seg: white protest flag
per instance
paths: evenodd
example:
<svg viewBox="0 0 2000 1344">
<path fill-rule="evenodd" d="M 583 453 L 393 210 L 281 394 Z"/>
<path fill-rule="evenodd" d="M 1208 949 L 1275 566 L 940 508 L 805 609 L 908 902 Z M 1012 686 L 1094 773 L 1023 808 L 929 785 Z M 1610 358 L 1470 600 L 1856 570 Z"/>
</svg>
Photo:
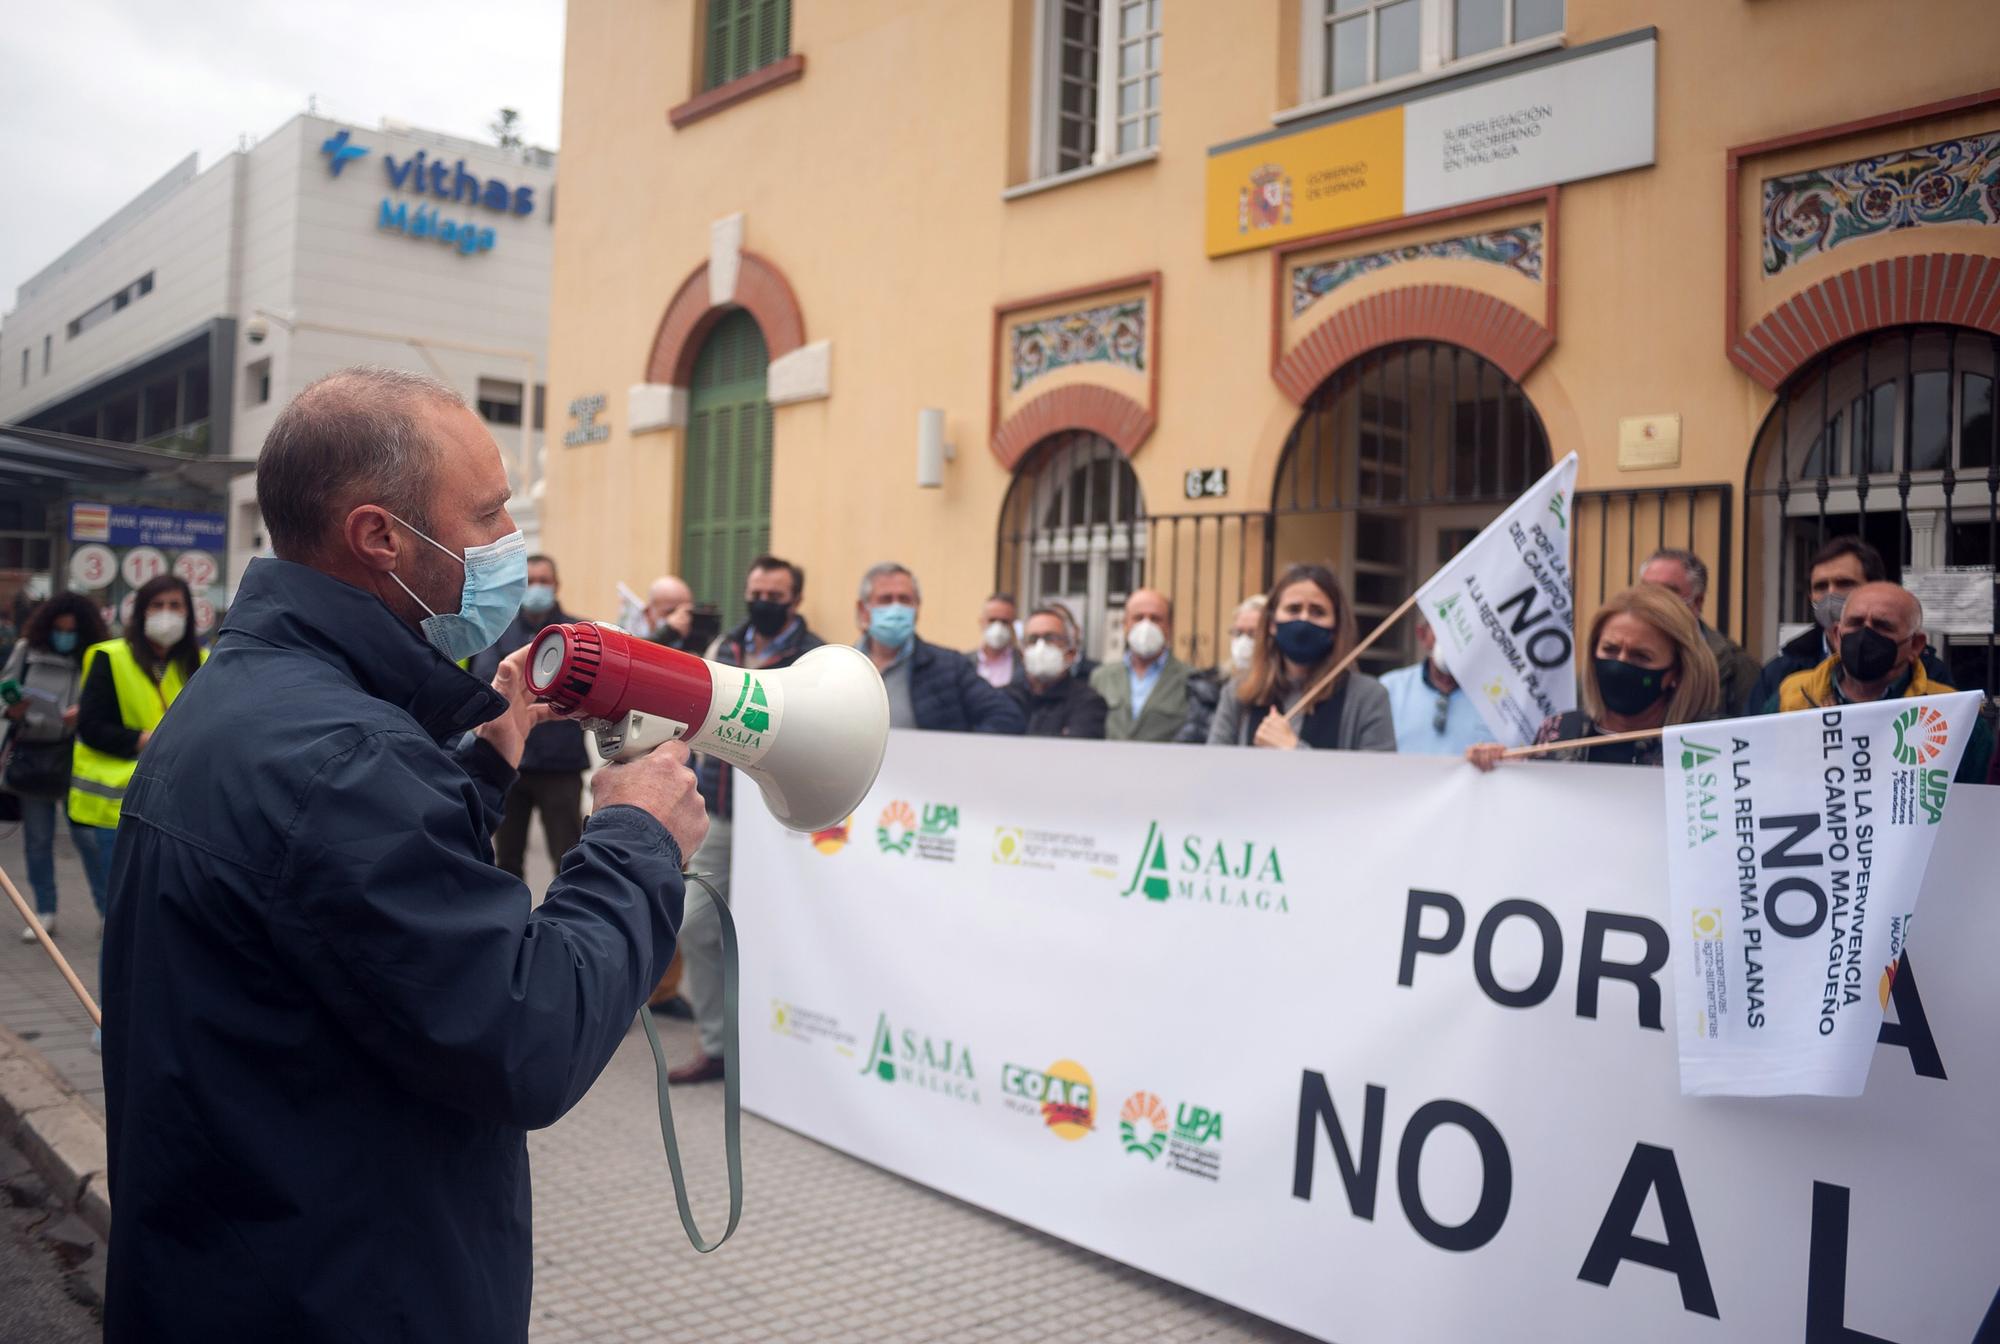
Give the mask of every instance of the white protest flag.
<svg viewBox="0 0 2000 1344">
<path fill-rule="evenodd" d="M 1545 718 L 1576 707 L 1573 661 L 1574 617 L 1570 583 L 1570 510 L 1578 458 L 1571 452 L 1419 589 L 1416 602 L 1436 635 L 1438 657 L 1470 697 L 1497 740 L 1512 746 L 1528 744 Z"/>
<path fill-rule="evenodd" d="M 1681 1090 L 1686 1095 L 1861 1095 L 1952 777 L 1975 726 L 1979 693 L 1963 692 L 1670 727 L 1664 741 L 1670 923 L 1677 1002 Z"/>
<path fill-rule="evenodd" d="M 644 618 L 645 603 L 621 581 L 616 584 L 619 607 L 616 624 L 619 629 L 643 637 L 647 635 Z"/>
</svg>

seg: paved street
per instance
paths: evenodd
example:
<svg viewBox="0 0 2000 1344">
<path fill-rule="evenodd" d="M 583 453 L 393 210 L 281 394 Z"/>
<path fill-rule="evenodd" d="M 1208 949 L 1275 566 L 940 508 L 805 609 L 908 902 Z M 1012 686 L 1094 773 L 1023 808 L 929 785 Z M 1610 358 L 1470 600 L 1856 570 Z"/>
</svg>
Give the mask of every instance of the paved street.
<svg viewBox="0 0 2000 1344">
<path fill-rule="evenodd" d="M 1047 1341 L 1053 1320 L 1071 1338 L 1099 1341 L 1294 1341 L 1298 1335 L 903 1180 L 751 1116 L 744 1122 L 745 1215 L 736 1237 L 712 1257 L 695 1254 L 681 1230 L 658 1130 L 652 1060 L 643 1034 L 635 1027 L 596 1087 L 564 1121 L 531 1137 L 536 1223 L 534 1344 L 661 1339 L 707 1344 L 759 1341 Z M 36 1045 L 93 1104 L 103 1105 L 98 1057 L 89 1050 L 89 1020 L 39 948 L 16 942 L 16 920 L 0 925 L 0 1020 Z M 697 1218 L 710 1237 L 723 1226 L 727 1204 L 721 1143 L 721 1086 L 677 1090 L 676 1109 Z M 99 942 L 87 886 L 68 839 L 59 833 L 60 944 L 93 991 Z M 27 894 L 18 827 L 0 827 L 0 864 Z M 694 1052 L 692 1027 L 663 1021 L 663 1037 L 676 1063 Z M 0 1244 L 0 1287 L 31 1252 L 18 1235 Z M 553 872 L 546 856 L 532 850 L 530 880 L 544 886 Z M 0 1312 L 0 1340 L 70 1338 L 59 1334 L 10 1334 Z"/>
</svg>

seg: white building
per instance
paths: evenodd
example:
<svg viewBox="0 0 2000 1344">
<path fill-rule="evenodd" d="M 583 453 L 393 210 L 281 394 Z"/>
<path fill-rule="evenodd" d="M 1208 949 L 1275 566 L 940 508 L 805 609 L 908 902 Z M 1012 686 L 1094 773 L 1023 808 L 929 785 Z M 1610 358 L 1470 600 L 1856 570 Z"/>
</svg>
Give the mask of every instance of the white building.
<svg viewBox="0 0 2000 1344">
<path fill-rule="evenodd" d="M 375 131 L 302 114 L 250 149 L 233 152 L 199 172 L 191 155 L 18 289 L 14 309 L 0 320 L 0 423 L 207 457 L 254 458 L 278 410 L 309 382 L 338 367 L 366 363 L 432 373 L 462 392 L 489 422 L 514 475 L 516 516 L 534 544 L 548 313 L 555 160 L 548 150 L 507 150 L 387 122 Z M 107 500 L 98 486 L 50 483 L 22 512 L 21 533 L 30 534 L 39 515 L 51 539 L 43 554 L 62 588 L 72 546 L 97 539 L 73 524 L 71 502 L 188 507 L 186 495 L 154 501 L 138 486 Z M 250 475 L 239 472 L 227 489 L 227 559 L 211 596 L 222 602 L 248 559 L 265 546 Z"/>
</svg>

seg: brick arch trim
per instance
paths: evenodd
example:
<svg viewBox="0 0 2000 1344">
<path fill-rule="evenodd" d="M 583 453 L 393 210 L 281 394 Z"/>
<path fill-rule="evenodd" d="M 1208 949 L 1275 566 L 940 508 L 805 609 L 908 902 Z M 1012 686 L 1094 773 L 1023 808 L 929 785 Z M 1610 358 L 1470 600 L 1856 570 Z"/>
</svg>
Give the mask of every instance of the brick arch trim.
<svg viewBox="0 0 2000 1344">
<path fill-rule="evenodd" d="M 1553 345 L 1555 333 L 1524 311 L 1481 291 L 1453 285 L 1416 285 L 1383 291 L 1344 308 L 1318 325 L 1273 367 L 1273 377 L 1292 402 L 1302 405 L 1327 377 L 1366 351 L 1398 342 L 1417 340 L 1443 341 L 1469 349 L 1493 363 L 1515 381 L 1521 382 Z"/>
<path fill-rule="evenodd" d="M 697 353 L 710 330 L 734 307 L 749 310 L 765 338 L 769 358 L 774 361 L 804 345 L 804 319 L 792 289 L 779 267 L 747 249 L 741 255 L 734 297 L 728 304 L 714 304 L 711 298 L 708 263 L 703 263 L 684 280 L 669 303 L 658 328 L 647 363 L 646 382 L 689 387 Z"/>
<path fill-rule="evenodd" d="M 1801 291 L 1736 338 L 1729 351 L 1730 360 L 1766 389 L 1774 392 L 1819 355 L 1847 340 L 1879 328 L 1928 323 L 1962 326 L 2000 335 L 2000 258 L 1956 252 L 1894 257 L 1841 272 Z"/>
<path fill-rule="evenodd" d="M 1067 430 L 1086 430 L 1109 439 L 1128 460 L 1149 437 L 1157 422 L 1154 414 L 1139 402 L 1109 389 L 1091 385 L 1070 385 L 1037 396 L 1009 416 L 996 430 L 990 447 L 1002 466 L 1011 471 L 1033 446 L 1049 435 Z"/>
</svg>

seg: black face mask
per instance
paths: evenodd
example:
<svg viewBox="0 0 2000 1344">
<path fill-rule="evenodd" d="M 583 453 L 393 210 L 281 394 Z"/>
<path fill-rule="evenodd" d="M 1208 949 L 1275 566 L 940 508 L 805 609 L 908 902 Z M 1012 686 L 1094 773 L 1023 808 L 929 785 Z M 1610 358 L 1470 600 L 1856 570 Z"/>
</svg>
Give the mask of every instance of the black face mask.
<svg viewBox="0 0 2000 1344">
<path fill-rule="evenodd" d="M 747 603 L 749 622 L 756 633 L 768 640 L 782 630 L 789 619 L 790 609 L 788 604 L 762 600 L 752 600 Z"/>
<path fill-rule="evenodd" d="M 1644 668 L 1624 661 L 1599 657 L 1593 660 L 1600 695 L 1607 709 L 1623 716 L 1635 716 L 1643 713 L 1658 703 L 1667 692 L 1665 681 L 1666 670 Z"/>
<path fill-rule="evenodd" d="M 1291 620 L 1277 623 L 1274 632 L 1279 651 L 1292 662 L 1306 666 L 1315 666 L 1332 651 L 1335 639 L 1335 630 L 1306 620 Z"/>
<path fill-rule="evenodd" d="M 1870 683 L 1886 678 L 1894 670 L 1901 644 L 1867 627 L 1843 634 L 1839 644 L 1840 662 L 1844 671 L 1857 682 Z"/>
</svg>

